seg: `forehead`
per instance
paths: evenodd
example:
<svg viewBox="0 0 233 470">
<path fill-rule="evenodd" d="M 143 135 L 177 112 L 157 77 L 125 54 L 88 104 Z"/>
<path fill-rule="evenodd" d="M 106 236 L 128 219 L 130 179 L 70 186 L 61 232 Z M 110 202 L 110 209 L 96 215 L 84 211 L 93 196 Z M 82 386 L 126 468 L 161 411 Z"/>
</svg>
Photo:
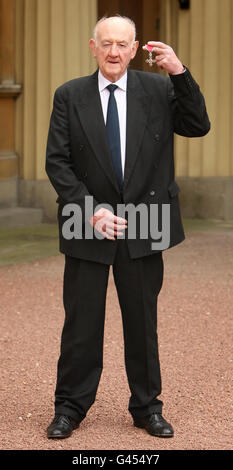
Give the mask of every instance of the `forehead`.
<svg viewBox="0 0 233 470">
<path fill-rule="evenodd" d="M 134 36 L 134 32 L 133 27 L 129 22 L 123 19 L 113 18 L 115 19 L 107 19 L 103 21 L 103 22 L 99 24 L 97 35 L 99 40 L 109 39 L 113 40 L 122 41 L 132 41 Z"/>
</svg>

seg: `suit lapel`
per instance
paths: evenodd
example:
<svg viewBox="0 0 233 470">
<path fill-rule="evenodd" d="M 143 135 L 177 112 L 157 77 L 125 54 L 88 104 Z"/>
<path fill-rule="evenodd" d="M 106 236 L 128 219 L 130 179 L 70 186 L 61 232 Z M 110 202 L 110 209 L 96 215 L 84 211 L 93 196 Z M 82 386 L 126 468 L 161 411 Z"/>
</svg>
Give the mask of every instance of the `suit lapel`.
<svg viewBox="0 0 233 470">
<path fill-rule="evenodd" d="M 86 134 L 95 155 L 98 160 L 100 165 L 117 192 L 119 192 L 119 188 L 112 164 L 111 157 L 108 145 L 104 119 L 103 115 L 101 102 L 98 87 L 98 69 L 93 75 L 89 77 L 85 88 L 77 98 L 76 102 L 76 106 L 82 126 Z M 124 182 L 123 191 L 128 184 L 134 168 L 145 129 L 149 113 L 150 102 L 151 102 L 149 95 L 147 95 L 139 79 L 134 71 L 128 70 L 127 97 L 127 114 L 126 137 L 126 155 L 124 175 Z"/>
<path fill-rule="evenodd" d="M 119 192 L 118 184 L 117 181 L 112 164 L 111 157 L 108 145 L 106 132 L 98 86 L 98 71 L 96 71 L 89 79 L 81 96 L 77 97 L 76 106 L 82 126 L 86 134 L 90 144 L 97 159 L 103 170 L 116 190 Z"/>
<path fill-rule="evenodd" d="M 128 184 L 134 168 L 144 133 L 149 114 L 149 109 L 151 101 L 149 95 L 147 95 L 138 77 L 134 71 L 129 70 L 128 73 L 127 96 L 127 118 L 126 141 L 126 156 L 124 176 L 124 190 Z"/>
</svg>

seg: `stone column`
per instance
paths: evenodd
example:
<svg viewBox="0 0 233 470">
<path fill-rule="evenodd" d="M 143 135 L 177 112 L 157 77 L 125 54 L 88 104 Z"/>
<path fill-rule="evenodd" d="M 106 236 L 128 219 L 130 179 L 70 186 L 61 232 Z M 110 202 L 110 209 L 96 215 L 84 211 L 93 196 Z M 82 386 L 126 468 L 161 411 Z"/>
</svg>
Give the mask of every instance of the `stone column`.
<svg viewBox="0 0 233 470">
<path fill-rule="evenodd" d="M 95 72 L 96 64 L 90 54 L 88 42 L 97 18 L 97 11 L 96 0 L 17 0 L 18 6 L 16 27 L 21 45 L 18 49 L 18 65 L 17 70 L 19 74 L 22 66 L 19 56 L 23 56 L 23 80 L 24 84 L 23 103 L 19 102 L 16 126 L 17 144 L 20 149 L 20 205 L 31 206 L 43 207 L 48 218 L 54 216 L 55 202 L 55 196 L 47 177 L 45 170 L 45 156 L 47 136 L 54 92 L 57 87 L 68 80 Z M 21 21 L 23 17 L 23 25 Z"/>
<path fill-rule="evenodd" d="M 17 202 L 18 184 L 17 186 L 18 168 L 18 158 L 15 149 L 14 123 L 15 121 L 15 100 L 21 91 L 21 86 L 15 82 L 15 77 L 14 61 L 15 59 L 15 32 L 14 28 L 15 14 L 15 0 L 0 0 L 0 207 L 8 207 L 15 206 Z"/>
</svg>

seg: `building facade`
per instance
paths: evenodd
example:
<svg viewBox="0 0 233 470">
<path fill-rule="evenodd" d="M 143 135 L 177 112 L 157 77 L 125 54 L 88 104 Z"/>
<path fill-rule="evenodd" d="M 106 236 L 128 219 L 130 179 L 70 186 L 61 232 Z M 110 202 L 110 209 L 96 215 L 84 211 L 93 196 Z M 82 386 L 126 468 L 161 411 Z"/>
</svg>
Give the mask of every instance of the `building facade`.
<svg viewBox="0 0 233 470">
<path fill-rule="evenodd" d="M 176 136 L 175 147 L 176 178 L 181 188 L 180 198 L 183 216 L 229 220 L 233 218 L 233 42 L 233 0 L 227 0 L 107 0 L 0 0 L 0 208 L 25 207 L 43 208 L 44 221 L 56 221 L 56 196 L 45 172 L 45 152 L 49 121 L 55 89 L 67 80 L 94 72 L 96 65 L 89 51 L 88 42 L 97 19 L 105 14 L 109 15 L 118 13 L 134 18 L 137 28 L 137 37 L 142 45 L 149 40 L 159 40 L 170 44 L 198 82 L 205 97 L 212 130 L 203 138 L 188 139 Z M 151 71 L 145 60 L 145 53 L 140 49 L 131 67 Z M 154 72 L 161 73 L 154 68 Z"/>
</svg>

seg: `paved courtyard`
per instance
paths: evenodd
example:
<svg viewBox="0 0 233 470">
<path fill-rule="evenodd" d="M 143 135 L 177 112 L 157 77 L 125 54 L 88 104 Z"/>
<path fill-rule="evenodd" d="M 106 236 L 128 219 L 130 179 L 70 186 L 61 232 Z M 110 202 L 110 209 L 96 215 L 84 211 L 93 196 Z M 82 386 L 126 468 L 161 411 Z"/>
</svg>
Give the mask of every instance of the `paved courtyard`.
<svg viewBox="0 0 233 470">
<path fill-rule="evenodd" d="M 104 349 L 104 367 L 95 403 L 89 411 L 86 418 L 70 438 L 62 441 L 47 440 L 46 428 L 53 416 L 53 397 L 61 332 L 64 315 L 62 301 L 62 283 L 64 260 L 62 255 L 2 266 L 0 270 L 0 313 L 1 317 L 0 346 L 2 375 L 0 387 L 1 391 L 1 422 L 0 449 L 83 449 L 87 450 L 102 449 L 140 449 L 175 450 L 232 449 L 233 437 L 233 228 L 186 231 L 186 240 L 180 245 L 164 253 L 165 272 L 164 281 L 158 304 L 158 325 L 163 389 L 161 397 L 164 403 L 164 417 L 174 425 L 175 437 L 168 440 L 155 438 L 147 434 L 145 430 L 133 427 L 131 417 L 128 412 L 129 389 L 124 364 L 123 336 L 120 310 L 112 274 L 109 279 L 106 314 Z"/>
</svg>

